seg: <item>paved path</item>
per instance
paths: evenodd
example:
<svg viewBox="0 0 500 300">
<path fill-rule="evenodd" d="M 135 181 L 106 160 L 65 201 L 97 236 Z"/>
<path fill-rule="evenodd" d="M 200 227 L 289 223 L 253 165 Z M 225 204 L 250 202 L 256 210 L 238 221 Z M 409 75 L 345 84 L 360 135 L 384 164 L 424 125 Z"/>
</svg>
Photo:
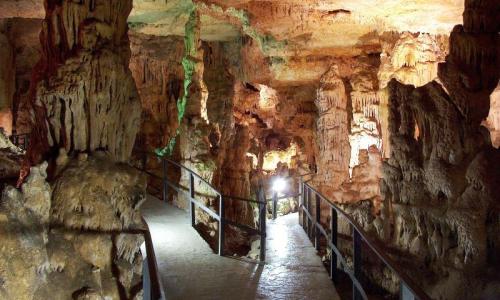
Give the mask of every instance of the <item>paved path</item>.
<svg viewBox="0 0 500 300">
<path fill-rule="evenodd" d="M 151 197 L 146 202 L 141 209 L 150 229 L 163 286 L 168 300 L 175 299 L 233 299 L 237 300 L 256 299 L 340 299 L 325 269 L 303 230 L 298 224 L 298 215 L 294 214 L 279 218 L 275 221 L 268 221 L 267 227 L 268 233 L 267 242 L 266 263 L 262 265 L 227 257 L 220 257 L 212 252 L 208 245 L 190 225 L 188 214 L 184 211 L 163 203 Z"/>
</svg>

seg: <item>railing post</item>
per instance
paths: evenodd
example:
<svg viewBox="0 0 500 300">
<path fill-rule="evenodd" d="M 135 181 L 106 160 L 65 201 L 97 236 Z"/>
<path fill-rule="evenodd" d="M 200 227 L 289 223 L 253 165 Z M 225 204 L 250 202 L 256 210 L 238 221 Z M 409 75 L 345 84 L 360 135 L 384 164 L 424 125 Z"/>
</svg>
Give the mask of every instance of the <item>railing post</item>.
<svg viewBox="0 0 500 300">
<path fill-rule="evenodd" d="M 195 197 L 194 177 L 190 171 L 189 175 L 190 179 L 189 186 L 189 203 L 191 219 L 191 224 L 194 228 L 196 219 L 195 216 L 195 204 L 193 201 L 193 200 Z"/>
<path fill-rule="evenodd" d="M 143 264 L 142 268 L 143 276 L 143 299 L 146 300 L 152 300 L 152 293 L 151 282 L 150 273 L 147 254 L 143 258 Z"/>
<path fill-rule="evenodd" d="M 315 228 L 314 241 L 315 249 L 318 250 L 320 250 L 320 231 L 317 225 L 320 225 L 320 219 L 321 215 L 320 206 L 320 197 L 317 193 L 315 196 L 315 223 L 314 230 Z"/>
<path fill-rule="evenodd" d="M 222 256 L 224 255 L 224 238 L 225 234 L 226 218 L 226 208 L 224 201 L 224 199 L 221 194 L 219 197 L 219 215 L 220 219 L 219 224 L 219 255 Z"/>
<path fill-rule="evenodd" d="M 353 227 L 353 256 L 354 274 L 355 278 L 361 283 L 362 257 L 361 250 L 362 242 L 361 237 L 357 230 Z M 353 300 L 361 300 L 362 298 L 361 294 L 353 283 Z"/>
<path fill-rule="evenodd" d="M 311 193 L 311 189 L 308 188 L 307 191 L 307 209 L 310 215 L 312 216 L 312 212 L 311 210 L 312 204 Z M 310 240 L 312 239 L 313 229 L 312 224 L 313 226 L 313 220 L 312 220 L 308 218 L 308 235 Z"/>
<path fill-rule="evenodd" d="M 166 203 L 168 200 L 168 185 L 167 183 L 168 179 L 167 166 L 167 162 L 163 157 L 162 159 L 163 177 L 163 201 Z M 147 160 L 146 158 L 146 162 L 147 164 Z"/>
<path fill-rule="evenodd" d="M 304 193 L 303 190 L 303 178 L 301 177 L 299 177 L 299 216 L 299 224 L 303 227 L 304 227 L 303 216 Z"/>
<path fill-rule="evenodd" d="M 400 286 L 400 299 L 403 300 L 416 300 L 416 298 L 403 281 L 401 281 Z"/>
<path fill-rule="evenodd" d="M 330 227 L 331 233 L 331 242 L 333 246 L 337 247 L 338 227 L 338 217 L 336 209 L 332 206 L 330 207 L 331 211 Z M 331 279 L 335 282 L 337 282 L 338 277 L 337 264 L 337 256 L 335 252 L 331 249 L 330 271 L 330 275 Z"/>
<path fill-rule="evenodd" d="M 273 220 L 276 220 L 277 216 L 277 205 L 278 199 L 277 201 L 278 195 L 276 191 L 274 191 L 272 198 L 272 212 Z"/>
<path fill-rule="evenodd" d="M 266 217 L 267 211 L 267 203 L 265 198 L 263 186 L 261 185 L 259 188 L 258 192 L 258 196 L 257 198 L 259 202 L 259 214 L 260 236 L 260 262 L 264 262 L 266 258 L 266 225 L 267 215 Z"/>
<path fill-rule="evenodd" d="M 305 197 L 304 202 L 304 206 L 309 214 L 310 212 L 309 201 L 309 197 L 310 195 L 308 186 L 305 185 L 304 188 L 304 195 Z M 309 239 L 310 237 L 310 220 L 307 214 L 304 211 L 305 225 L 306 223 L 305 230 L 308 237 Z"/>
<path fill-rule="evenodd" d="M 303 227 L 304 231 L 308 232 L 308 226 L 307 228 L 308 223 L 308 219 L 306 214 L 305 211 L 307 208 L 307 187 L 304 183 L 303 185 L 303 191 L 302 189 L 303 195 L 303 208 L 304 208 L 302 212 L 303 222 Z"/>
</svg>

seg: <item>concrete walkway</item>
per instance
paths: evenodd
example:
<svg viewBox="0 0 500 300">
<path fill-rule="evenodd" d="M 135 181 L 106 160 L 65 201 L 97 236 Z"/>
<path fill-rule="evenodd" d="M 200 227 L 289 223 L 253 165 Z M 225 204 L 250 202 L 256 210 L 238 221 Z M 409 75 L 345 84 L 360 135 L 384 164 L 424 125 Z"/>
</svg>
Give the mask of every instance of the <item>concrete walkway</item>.
<svg viewBox="0 0 500 300">
<path fill-rule="evenodd" d="M 220 257 L 212 252 L 208 245 L 190 225 L 188 214 L 184 211 L 163 203 L 152 197 L 145 202 L 141 209 L 150 229 L 163 286 L 167 299 L 233 299 L 237 300 L 256 299 L 340 299 L 325 269 L 303 230 L 298 224 L 298 215 L 294 214 L 279 218 L 274 222 L 269 220 L 267 225 L 268 235 L 267 240 L 266 263 L 261 265 L 228 257 Z"/>
</svg>

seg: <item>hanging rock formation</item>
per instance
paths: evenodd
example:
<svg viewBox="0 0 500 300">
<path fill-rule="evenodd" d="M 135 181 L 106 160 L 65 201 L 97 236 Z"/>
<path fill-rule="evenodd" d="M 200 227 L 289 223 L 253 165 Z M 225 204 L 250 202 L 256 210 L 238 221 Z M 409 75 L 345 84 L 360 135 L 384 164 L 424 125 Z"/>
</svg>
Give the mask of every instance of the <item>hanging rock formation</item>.
<svg viewBox="0 0 500 300">
<path fill-rule="evenodd" d="M 38 75 L 39 81 L 36 88 L 35 110 L 37 129 L 33 137 L 42 140 L 34 142 L 43 147 L 37 151 L 44 151 L 44 147 L 63 147 L 68 151 L 93 151 L 99 149 L 109 151 L 115 160 L 126 161 L 130 156 L 139 124 L 141 107 L 136 88 L 128 66 L 130 51 L 127 33 L 127 18 L 132 6 L 132 1 L 87 1 L 79 2 L 46 0 L 46 13 L 41 38 L 43 45 L 43 54 Z"/>
<path fill-rule="evenodd" d="M 434 35 L 422 33 L 415 33 L 405 32 L 401 34 L 393 33 L 387 33 L 383 38 L 384 42 L 382 44 L 383 51 L 380 56 L 381 64 L 378 76 L 380 81 L 380 88 L 386 87 L 388 82 L 393 78 L 404 84 L 410 84 L 416 86 L 421 86 L 437 78 L 438 63 L 443 61 L 447 52 L 447 46 L 448 38 L 444 35 Z"/>
<path fill-rule="evenodd" d="M 125 163 L 157 168 L 159 159 L 142 160 L 142 151 L 157 151 L 191 169 L 224 194 L 252 199 L 262 181 L 268 198 L 273 194 L 272 179 L 312 172 L 311 184 L 350 214 L 369 234 L 383 242 L 390 256 L 401 263 L 434 299 L 496 299 L 500 293 L 498 282 L 499 246 L 499 142 L 499 0 L 408 1 L 374 0 L 331 1 L 129 0 L 0 0 L 0 126 L 20 132 L 33 132 L 27 160 L 22 164 L 23 154 L 0 133 L 0 187 L 3 191 L 0 213 L 2 249 L 22 249 L 26 259 L 21 260 L 16 250 L 0 256 L 0 298 L 133 298 L 141 298 L 138 207 L 144 199 L 145 179 Z M 365 275 L 388 298 L 399 292 L 396 276 L 366 255 Z M 226 218 L 252 226 L 257 225 L 254 206 L 226 199 Z M 228 224 L 226 243 L 228 253 L 246 254 L 251 237 Z M 200 209 L 196 209 L 197 227 L 209 242 L 214 243 L 219 224 Z M 217 212 L 219 202 L 203 180 L 193 180 L 198 198 Z M 187 189 L 190 179 L 188 172 L 169 168 L 170 178 Z M 188 208 L 188 199 L 171 191 L 167 199 L 182 208 Z M 280 212 L 295 212 L 298 202 L 292 198 L 282 202 Z M 339 238 L 340 251 L 351 256 L 351 241 Z M 298 180 L 290 180 L 285 193 L 296 194 Z M 341 218 L 338 229 L 346 236 L 353 231 Z M 321 206 L 322 222 L 329 222 L 329 208 Z M 19 190 L 7 186 L 21 177 Z M 13 280 L 17 275 L 25 279 L 22 283 Z M 158 183 L 149 177 L 149 185 Z"/>
</svg>

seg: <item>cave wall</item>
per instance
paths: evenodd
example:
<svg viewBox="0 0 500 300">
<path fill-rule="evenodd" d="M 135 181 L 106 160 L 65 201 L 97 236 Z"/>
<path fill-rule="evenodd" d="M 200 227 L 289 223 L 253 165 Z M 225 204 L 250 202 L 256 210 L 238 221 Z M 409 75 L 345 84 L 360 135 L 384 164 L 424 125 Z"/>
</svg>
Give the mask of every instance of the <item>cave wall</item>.
<svg viewBox="0 0 500 300">
<path fill-rule="evenodd" d="M 9 109 L 10 109 L 9 119 L 11 123 L 12 129 L 19 133 L 27 133 L 31 132 L 32 122 L 32 114 L 30 110 L 30 96 L 31 98 L 30 88 L 32 81 L 32 73 L 35 66 L 39 61 L 41 53 L 41 46 L 39 36 L 42 26 L 42 19 L 13 18 L 2 19 L 0 27 L 9 44 L 4 46 L 4 50 L 10 49 L 12 53 L 10 59 L 8 55 L 3 56 L 3 59 L 9 59 L 9 63 L 5 62 L 3 71 L 13 71 L 13 77 L 10 79 L 13 91 L 8 98 L 6 95 L 3 99 L 10 99 Z"/>
<path fill-rule="evenodd" d="M 487 117 L 490 106 L 490 95 L 497 85 L 499 77 L 499 55 L 498 20 L 491 11 L 498 11 L 498 4 L 494 1 L 466 1 L 464 16 L 464 25 L 456 25 L 450 36 L 450 53 L 446 58 L 446 62 L 439 65 L 438 73 L 440 81 L 434 81 L 418 88 L 393 81 L 389 83 L 389 125 L 391 149 L 391 158 L 383 165 L 383 196 L 391 201 L 394 225 L 391 244 L 416 258 L 423 265 L 440 277 L 433 282 L 422 279 L 433 297 L 458 298 L 471 298 L 488 297 L 498 292 L 498 286 L 489 267 L 497 263 L 499 250 L 498 235 L 491 232 L 498 232 L 499 179 L 499 152 L 492 147 L 489 133 L 480 123 Z M 477 288 L 473 289 L 462 288 L 472 281 Z"/>
<path fill-rule="evenodd" d="M 366 230 L 375 234 L 401 253 L 399 258 L 425 274 L 420 279 L 432 296 L 448 299 L 478 297 L 484 288 L 484 295 L 493 295 L 498 288 L 487 266 L 497 262 L 498 238 L 490 233 L 498 230 L 498 200 L 496 196 L 499 177 L 498 168 L 498 153 L 491 147 L 490 136 L 494 146 L 496 134 L 496 95 L 494 90 L 498 82 L 498 37 L 486 11 L 496 11 L 494 4 L 466 2 L 464 25 L 455 27 L 449 38 L 445 35 L 387 32 L 381 36 L 381 54 L 355 57 L 348 60 L 332 59 L 330 69 L 320 80 L 316 101 L 318 112 L 316 128 L 316 158 L 318 171 L 313 182 L 328 197 L 344 206 Z M 469 290 L 459 288 L 476 276 L 481 288 Z M 488 117 L 483 124 L 489 129 L 489 133 L 479 124 Z M 322 214 L 326 218 L 328 214 L 326 207 Z"/>
<path fill-rule="evenodd" d="M 130 32 L 131 53 L 130 68 L 140 96 L 142 109 L 141 126 L 136 143 L 136 151 L 152 151 L 167 144 L 175 134 L 178 124 L 177 117 L 178 113 L 176 104 L 181 95 L 184 77 L 184 72 L 181 62 L 184 55 L 184 40 L 180 37 L 175 36 L 159 37 Z"/>
<path fill-rule="evenodd" d="M 13 48 L 5 32 L 5 21 L 3 21 L 1 25 L 2 29 L 0 32 L 0 64 L 3 68 L 0 68 L 0 126 L 5 129 L 6 133 L 10 134 L 12 130 L 12 103 L 14 94 L 15 86 L 14 59 Z"/>
<path fill-rule="evenodd" d="M 133 1 L 60 1 L 46 0 L 44 4 L 46 16 L 43 22 L 23 19 L 8 19 L 6 28 L 14 58 L 11 63 L 15 84 L 11 85 L 20 128 L 31 123 L 31 112 L 34 118 L 28 158 L 24 157 L 23 169 L 16 172 L 20 177 L 18 189 L 8 185 L 2 179 L 0 209 L 1 234 L 4 250 L 0 259 L 0 299 L 21 299 L 138 299 L 142 298 L 142 259 L 140 248 L 144 238 L 137 230 L 142 227 L 139 210 L 141 203 L 145 200 L 146 180 L 140 172 L 121 162 L 128 161 L 140 123 L 141 107 L 136 87 L 129 69 L 130 48 L 126 22 Z M 19 157 L 22 152 L 18 149 L 13 152 L 2 134 L 0 161 Z M 42 29 L 37 47 L 34 43 L 38 29 Z M 36 63 L 39 48 L 40 60 Z"/>
</svg>

